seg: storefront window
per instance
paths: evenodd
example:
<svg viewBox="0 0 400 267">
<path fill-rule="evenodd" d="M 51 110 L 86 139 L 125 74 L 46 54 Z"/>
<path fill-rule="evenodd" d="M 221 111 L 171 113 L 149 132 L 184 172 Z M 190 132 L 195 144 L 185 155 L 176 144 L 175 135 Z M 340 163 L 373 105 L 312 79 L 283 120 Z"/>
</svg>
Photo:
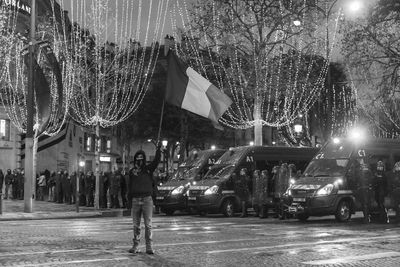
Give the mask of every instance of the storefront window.
<svg viewBox="0 0 400 267">
<path fill-rule="evenodd" d="M 0 140 L 7 141 L 11 140 L 10 139 L 10 121 L 6 119 L 0 119 Z"/>
</svg>

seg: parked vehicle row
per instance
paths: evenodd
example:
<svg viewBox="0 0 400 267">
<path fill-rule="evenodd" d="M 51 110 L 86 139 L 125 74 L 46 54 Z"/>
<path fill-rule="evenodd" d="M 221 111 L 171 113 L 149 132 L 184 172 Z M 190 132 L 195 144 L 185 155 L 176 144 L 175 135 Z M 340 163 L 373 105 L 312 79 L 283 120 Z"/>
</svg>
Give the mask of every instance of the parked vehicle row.
<svg viewBox="0 0 400 267">
<path fill-rule="evenodd" d="M 339 139 L 335 138 L 320 149 L 305 147 L 278 147 L 246 146 L 231 148 L 227 151 L 221 150 L 210 150 L 202 151 L 193 156 L 183 163 L 170 181 L 158 187 L 159 191 L 157 196 L 156 205 L 160 207 L 162 212 L 171 215 L 177 210 L 196 211 L 201 214 L 208 213 L 221 213 L 229 217 L 240 211 L 242 201 L 238 195 L 238 191 L 235 187 L 235 182 L 244 171 L 249 178 L 249 195 L 247 201 L 247 208 L 253 208 L 256 213 L 272 211 L 283 216 L 295 217 L 300 220 L 306 220 L 311 216 L 334 215 L 338 221 L 348 221 L 356 211 L 366 211 L 357 194 L 360 188 L 361 173 L 366 170 L 370 171 L 372 177 L 377 166 L 383 166 L 382 176 L 389 181 L 384 205 L 377 200 L 376 194 L 368 194 L 369 213 L 383 212 L 384 207 L 394 209 L 400 214 L 400 142 L 396 140 L 380 139 L 369 140 L 364 142 L 356 141 L 346 138 Z M 396 162 L 398 171 L 394 173 L 394 166 Z"/>
</svg>

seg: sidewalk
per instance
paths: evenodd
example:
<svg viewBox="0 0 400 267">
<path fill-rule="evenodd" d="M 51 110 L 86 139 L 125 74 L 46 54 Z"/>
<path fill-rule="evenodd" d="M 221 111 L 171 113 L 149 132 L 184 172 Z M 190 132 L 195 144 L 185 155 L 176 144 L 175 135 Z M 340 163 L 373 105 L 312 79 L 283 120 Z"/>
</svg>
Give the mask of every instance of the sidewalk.
<svg viewBox="0 0 400 267">
<path fill-rule="evenodd" d="M 89 207 L 79 206 L 79 214 L 76 210 L 75 204 L 70 205 L 66 204 L 43 201 L 34 201 L 32 206 L 33 208 L 33 213 L 24 213 L 24 200 L 6 200 L 2 199 L 3 205 L 2 213 L 0 216 L 0 221 L 25 220 L 55 219 L 85 218 L 96 217 L 114 217 L 129 216 L 130 214 L 129 210 L 123 209 L 105 209 L 95 210 L 94 207 Z"/>
</svg>

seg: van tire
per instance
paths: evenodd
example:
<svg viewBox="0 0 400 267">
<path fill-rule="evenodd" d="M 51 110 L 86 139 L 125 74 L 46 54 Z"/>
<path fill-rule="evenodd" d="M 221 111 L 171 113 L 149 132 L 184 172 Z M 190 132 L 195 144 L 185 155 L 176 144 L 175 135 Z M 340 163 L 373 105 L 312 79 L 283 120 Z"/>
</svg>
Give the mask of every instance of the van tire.
<svg viewBox="0 0 400 267">
<path fill-rule="evenodd" d="M 172 216 L 174 214 L 175 210 L 171 209 L 162 209 L 161 211 L 167 215 L 168 216 Z"/>
<path fill-rule="evenodd" d="M 302 213 L 301 214 L 297 214 L 297 219 L 300 221 L 304 222 L 308 220 L 309 216 L 308 214 Z"/>
<path fill-rule="evenodd" d="M 233 200 L 229 199 L 228 199 L 224 201 L 222 205 L 221 210 L 224 215 L 224 216 L 229 217 L 233 217 L 235 213 L 235 204 Z"/>
<path fill-rule="evenodd" d="M 350 220 L 351 218 L 352 213 L 351 212 L 351 205 L 349 201 L 347 200 L 341 200 L 338 205 L 336 210 L 335 217 L 338 222 L 345 222 Z"/>
</svg>

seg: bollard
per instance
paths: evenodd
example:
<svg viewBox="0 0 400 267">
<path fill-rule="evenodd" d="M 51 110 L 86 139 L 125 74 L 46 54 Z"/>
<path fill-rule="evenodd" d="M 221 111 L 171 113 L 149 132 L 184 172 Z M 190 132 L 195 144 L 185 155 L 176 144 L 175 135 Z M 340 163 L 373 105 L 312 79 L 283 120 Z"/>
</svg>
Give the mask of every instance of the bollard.
<svg viewBox="0 0 400 267">
<path fill-rule="evenodd" d="M 2 209 L 3 205 L 2 198 L 3 200 L 2 194 L 0 191 L 0 215 L 2 215 Z"/>
</svg>

